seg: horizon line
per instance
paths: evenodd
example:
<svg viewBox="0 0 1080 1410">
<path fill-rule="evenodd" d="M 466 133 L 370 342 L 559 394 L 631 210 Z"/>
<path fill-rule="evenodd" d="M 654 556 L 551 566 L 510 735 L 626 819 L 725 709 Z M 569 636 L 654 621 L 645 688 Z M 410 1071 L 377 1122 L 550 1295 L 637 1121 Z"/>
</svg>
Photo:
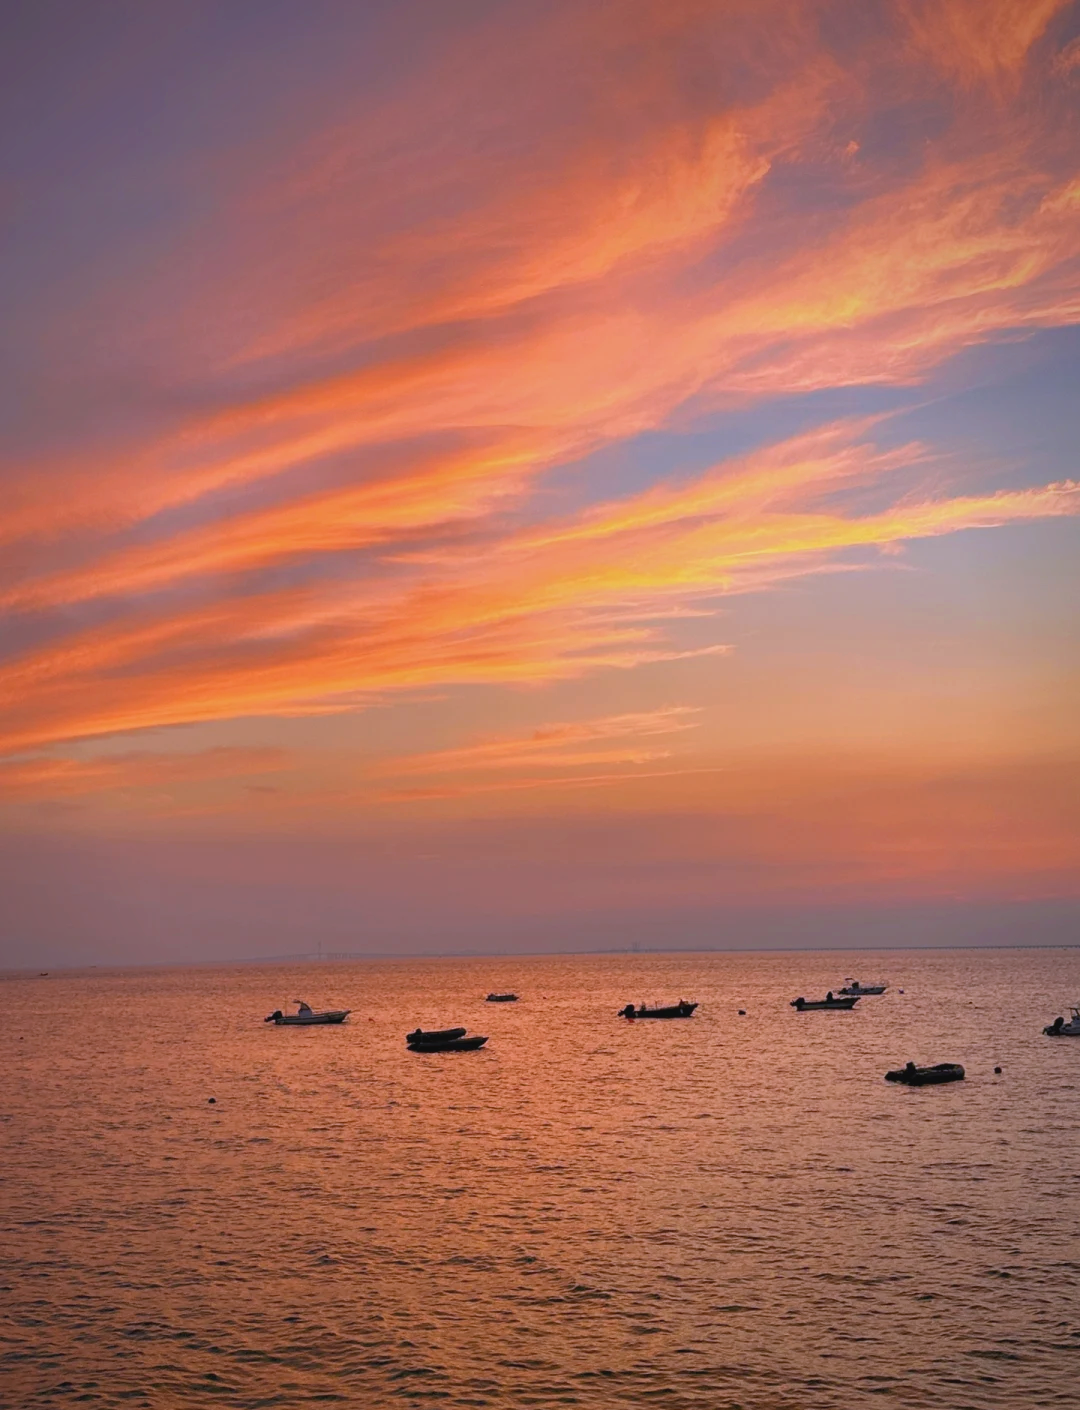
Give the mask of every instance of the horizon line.
<svg viewBox="0 0 1080 1410">
<path fill-rule="evenodd" d="M 299 963 L 330 964 L 431 960 L 527 960 L 543 958 L 592 957 L 610 955 L 652 955 L 767 954 L 927 952 L 992 950 L 997 951 L 1069 950 L 1080 948 L 1080 941 L 1051 944 L 1008 944 L 976 943 L 903 945 L 809 946 L 727 947 L 722 946 L 666 948 L 654 947 L 610 947 L 562 951 L 530 951 L 514 954 L 463 950 L 426 953 L 354 952 L 298 952 L 292 954 L 219 959 L 142 961 L 117 963 L 102 961 L 77 964 L 53 964 L 45 971 L 32 966 L 0 966 L 0 980 L 10 977 L 47 977 L 54 972 L 77 973 L 93 969 L 124 970 L 285 965 Z"/>
</svg>

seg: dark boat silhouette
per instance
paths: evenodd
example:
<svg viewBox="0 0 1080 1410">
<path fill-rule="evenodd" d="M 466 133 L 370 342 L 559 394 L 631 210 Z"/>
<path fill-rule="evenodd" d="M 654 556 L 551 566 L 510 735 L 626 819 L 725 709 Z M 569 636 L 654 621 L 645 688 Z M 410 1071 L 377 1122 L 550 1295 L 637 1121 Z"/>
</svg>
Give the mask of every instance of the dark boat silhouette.
<svg viewBox="0 0 1080 1410">
<path fill-rule="evenodd" d="M 965 1070 L 961 1065 L 953 1063 L 943 1063 L 928 1067 L 919 1067 L 909 1061 L 904 1068 L 890 1071 L 885 1074 L 885 1080 L 915 1086 L 938 1084 L 965 1079 Z"/>
<path fill-rule="evenodd" d="M 848 1010 L 853 1009 L 860 996 L 836 997 L 830 991 L 824 1000 L 809 1001 L 801 996 L 792 1001 L 790 1006 L 801 1012 L 815 1010 Z"/>
<path fill-rule="evenodd" d="M 407 1045 L 410 1051 L 427 1053 L 465 1051 L 472 1051 L 481 1048 L 488 1040 L 487 1036 L 474 1035 L 465 1037 L 466 1029 L 444 1030 L 440 1033 L 423 1033 L 419 1030 L 407 1036 Z"/>
<path fill-rule="evenodd" d="M 501 994 L 493 993 L 489 993 L 486 997 L 486 1002 L 495 1003 L 505 1003 L 518 1001 L 519 996 L 515 993 L 505 993 Z"/>
<path fill-rule="evenodd" d="M 624 1009 L 619 1011 L 619 1015 L 628 1018 L 649 1018 L 664 1019 L 687 1018 L 691 1017 L 698 1006 L 696 1002 L 692 1003 L 681 999 L 678 1004 L 667 1006 L 655 1006 L 650 1008 L 643 1004 L 636 1009 L 632 1003 L 626 1005 Z"/>
<path fill-rule="evenodd" d="M 464 1037 L 468 1031 L 464 1026 L 442 1030 L 431 1030 L 425 1031 L 419 1028 L 405 1036 L 407 1044 L 420 1043 L 432 1043 L 446 1041 L 450 1041 Z"/>
</svg>

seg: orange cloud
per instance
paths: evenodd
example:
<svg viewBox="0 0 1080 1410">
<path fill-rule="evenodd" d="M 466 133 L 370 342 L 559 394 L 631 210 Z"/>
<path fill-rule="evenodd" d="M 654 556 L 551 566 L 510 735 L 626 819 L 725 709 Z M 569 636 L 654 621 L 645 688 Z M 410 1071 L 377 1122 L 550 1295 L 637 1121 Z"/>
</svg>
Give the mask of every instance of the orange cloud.
<svg viewBox="0 0 1080 1410">
<path fill-rule="evenodd" d="M 969 84 L 1012 76 L 1024 64 L 1034 43 L 1043 35 L 1053 18 L 1067 9 L 1068 0 L 967 0 L 947 0 L 947 4 L 929 0 L 903 0 L 898 9 L 914 48 L 952 75 Z"/>
<path fill-rule="evenodd" d="M 200 608 L 148 611 L 77 634 L 13 661 L 0 672 L 0 685 L 13 703 L 0 714 L 0 743 L 10 751 L 72 737 L 248 714 L 303 713 L 390 691 L 465 682 L 506 683 L 570 678 L 604 666 L 629 666 L 680 654 L 649 624 L 649 616 L 830 567 L 841 551 L 891 546 L 906 540 L 1080 512 L 1080 490 L 1072 483 L 950 499 L 906 499 L 879 513 L 859 515 L 812 503 L 823 492 L 847 484 L 874 483 L 923 452 L 878 452 L 856 425 L 839 425 L 768 449 L 676 487 L 654 490 L 543 528 L 504 535 L 477 552 L 473 544 L 426 551 L 412 566 L 404 554 L 401 578 L 380 578 L 344 593 L 338 582 L 227 598 Z"/>
<path fill-rule="evenodd" d="M 489 38 L 496 68 L 477 72 L 478 36 L 463 43 L 459 66 L 421 73 L 385 112 L 359 110 L 288 158 L 304 179 L 254 189 L 248 176 L 212 241 L 234 259 L 208 301 L 236 286 L 266 325 L 215 366 L 226 408 L 193 415 L 113 454 L 25 462 L 5 532 L 44 540 L 85 527 L 125 526 L 327 458 L 371 450 L 406 435 L 511 432 L 517 451 L 485 450 L 491 498 L 557 459 L 659 425 L 702 389 L 729 401 L 844 383 L 917 378 L 942 357 L 1004 329 L 1051 326 L 1077 318 L 1072 133 L 1047 104 L 1041 125 L 1024 95 L 988 106 L 977 91 L 960 96 L 952 123 L 910 171 L 874 170 L 854 138 L 877 104 L 879 84 L 910 99 L 938 99 L 942 67 L 976 82 L 1006 71 L 1050 91 L 1068 78 L 1035 52 L 1060 5 L 1049 0 L 921 3 L 895 0 L 855 54 L 839 58 L 820 39 L 820 6 L 674 6 L 661 21 L 654 6 L 628 6 L 616 18 L 553 13 L 530 34 L 519 110 L 503 91 L 485 121 L 530 123 L 519 139 L 534 159 L 513 164 L 497 146 L 430 151 L 432 121 L 448 122 L 519 50 L 496 23 Z M 761 208 L 767 174 L 806 165 L 845 179 L 848 199 L 828 215 Z M 558 96 L 565 46 L 596 66 L 590 125 L 537 138 L 536 121 Z M 675 56 L 715 52 L 716 45 L 751 76 L 751 100 L 723 96 L 738 83 L 715 82 L 690 101 Z M 403 224 L 392 205 L 428 182 L 451 209 Z M 427 332 L 429 341 L 373 349 L 326 373 L 326 340 L 347 350 L 387 336 Z M 283 229 L 299 284 L 272 280 Z M 373 199 L 386 228 L 365 214 Z"/>
<path fill-rule="evenodd" d="M 199 375 L 151 426 L 74 457 L 51 452 L 18 467 L 22 490 L 1 531 L 12 546 L 0 600 L 40 634 L 1 667 L 0 746 L 10 751 L 96 734 L 245 715 L 317 712 L 419 685 L 546 682 L 683 655 L 657 628 L 659 620 L 909 540 L 1078 512 L 1074 484 L 958 496 L 889 488 L 916 463 L 928 482 L 936 465 L 927 447 L 880 451 L 866 423 L 827 427 L 706 472 L 567 514 L 546 498 L 549 471 L 705 408 L 841 385 L 914 381 L 940 360 L 980 340 L 1080 319 L 1076 265 L 1077 193 L 1066 59 L 1053 48 L 1058 3 L 896 0 L 837 47 L 823 36 L 845 6 L 689 3 L 494 19 L 374 108 L 357 107 L 242 173 L 216 219 L 191 307 L 157 314 L 176 335 L 202 321 L 222 330 Z M 892 99 L 944 112 L 930 139 L 874 155 L 864 133 Z M 803 178 L 826 196 L 805 209 L 791 192 Z M 888 507 L 860 512 L 854 492 L 870 486 Z M 530 45 L 507 45 L 507 28 L 529 24 Z M 566 53 L 580 54 L 584 87 L 565 68 Z M 153 285 L 124 295 L 153 309 Z"/>
<path fill-rule="evenodd" d="M 35 801 L 70 798 L 119 792 L 139 793 L 160 788 L 258 776 L 280 771 L 287 766 L 287 756 L 281 750 L 246 747 L 222 747 L 191 753 L 159 753 L 140 751 L 84 758 L 60 756 L 37 756 L 0 763 L 0 804 L 31 799 Z"/>
<path fill-rule="evenodd" d="M 396 775 L 466 773 L 477 771 L 575 768 L 599 763 L 635 765 L 669 757 L 670 750 L 642 742 L 694 729 L 698 724 L 699 707 L 676 706 L 645 712 L 634 712 L 584 721 L 546 725 L 523 737 L 495 739 L 460 748 L 396 758 L 388 762 L 385 770 Z"/>
</svg>

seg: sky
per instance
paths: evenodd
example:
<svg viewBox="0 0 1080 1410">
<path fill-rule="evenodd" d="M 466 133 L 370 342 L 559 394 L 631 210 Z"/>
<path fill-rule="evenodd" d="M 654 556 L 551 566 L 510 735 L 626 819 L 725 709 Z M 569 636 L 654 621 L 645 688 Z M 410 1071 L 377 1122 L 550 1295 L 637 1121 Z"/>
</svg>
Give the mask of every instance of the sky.
<svg viewBox="0 0 1080 1410">
<path fill-rule="evenodd" d="M 1080 482 L 1080 6 L 1049 0 L 234 0 L 16 0 L 4 7 L 0 68 L 0 419 L 0 965 L 165 962 L 331 951 L 364 954 L 757 946 L 1075 943 L 1080 933 Z"/>
</svg>

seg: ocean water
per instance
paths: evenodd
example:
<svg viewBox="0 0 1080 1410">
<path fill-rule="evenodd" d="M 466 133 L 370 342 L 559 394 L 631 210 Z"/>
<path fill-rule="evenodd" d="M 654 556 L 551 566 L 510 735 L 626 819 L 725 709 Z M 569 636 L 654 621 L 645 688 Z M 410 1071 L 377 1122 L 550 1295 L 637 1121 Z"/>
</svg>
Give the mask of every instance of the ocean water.
<svg viewBox="0 0 1080 1410">
<path fill-rule="evenodd" d="M 1080 1393 L 1080 1040 L 1043 1038 L 1041 1028 L 1080 996 L 1080 950 L 562 957 L 83 972 L 5 978 L 0 1036 L 0 1402 L 5 1406 L 200 1407 L 702 1407 L 747 1410 L 1074 1406 Z M 837 986 L 845 974 L 890 980 L 891 991 L 846 1013 L 795 1014 L 787 1000 Z M 402 1041 L 409 1028 L 460 1024 L 491 1036 L 482 1052 L 417 1056 Z M 966 1082 L 915 1091 L 883 1082 L 884 1071 L 907 1060 L 963 1062 Z M 344 1027 L 288 1030 L 261 1021 L 294 998 L 354 1011 Z M 615 1014 L 628 1000 L 699 1000 L 692 1021 L 627 1023 Z M 522 994 L 519 1005 L 485 1005 L 484 994 L 510 987 Z"/>
</svg>

